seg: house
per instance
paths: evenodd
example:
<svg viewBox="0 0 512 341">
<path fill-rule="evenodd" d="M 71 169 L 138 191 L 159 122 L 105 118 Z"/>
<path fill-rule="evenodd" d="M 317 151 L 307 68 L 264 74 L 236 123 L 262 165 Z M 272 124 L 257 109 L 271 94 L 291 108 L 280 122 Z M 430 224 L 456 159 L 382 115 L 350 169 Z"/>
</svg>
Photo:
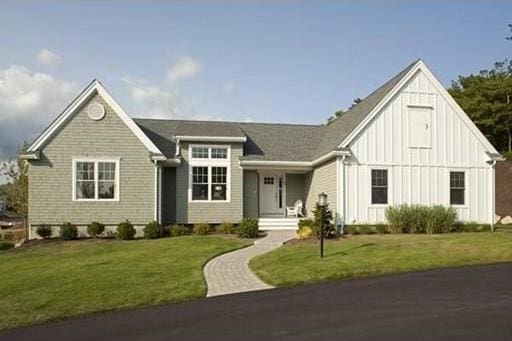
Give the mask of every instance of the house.
<svg viewBox="0 0 512 341">
<path fill-rule="evenodd" d="M 131 119 L 99 81 L 95 80 L 37 137 L 22 157 L 29 161 L 29 220 L 32 231 L 40 224 L 61 224 L 64 220 L 82 226 L 96 220 L 112 226 L 127 219 L 139 228 L 153 219 L 165 224 L 219 223 L 224 221 L 237 222 L 243 217 L 260 218 L 260 228 L 297 228 L 297 220 L 286 216 L 286 208 L 299 200 L 304 201 L 304 215 L 311 216 L 318 194 L 325 191 L 337 225 L 385 222 L 385 207 L 402 203 L 441 204 L 456 207 L 460 220 L 492 223 L 494 219 L 494 166 L 499 154 L 463 111 L 422 61 L 418 60 L 404 69 L 354 107 L 327 125 L 307 125 L 142 119 Z"/>
</svg>

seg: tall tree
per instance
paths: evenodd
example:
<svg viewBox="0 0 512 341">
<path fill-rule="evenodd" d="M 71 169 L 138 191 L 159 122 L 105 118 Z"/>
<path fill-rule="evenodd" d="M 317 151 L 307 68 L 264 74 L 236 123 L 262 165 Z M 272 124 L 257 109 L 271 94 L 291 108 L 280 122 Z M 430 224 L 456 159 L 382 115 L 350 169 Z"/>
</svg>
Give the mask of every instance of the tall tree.
<svg viewBox="0 0 512 341">
<path fill-rule="evenodd" d="M 512 156 L 512 61 L 497 62 L 492 70 L 481 70 L 479 74 L 466 76 L 459 76 L 458 80 L 454 82 L 448 90 L 458 103 L 497 149 L 504 152 Z"/>
<path fill-rule="evenodd" d="M 5 195 L 8 207 L 24 217 L 27 217 L 28 211 L 28 167 L 26 161 L 17 157 L 16 162 L 12 162 L 4 163 L 1 168 L 2 173 L 8 178 L 8 184 Z M 20 148 L 18 152 L 18 157 L 27 146 L 26 141 L 24 144 L 24 148 Z"/>
</svg>

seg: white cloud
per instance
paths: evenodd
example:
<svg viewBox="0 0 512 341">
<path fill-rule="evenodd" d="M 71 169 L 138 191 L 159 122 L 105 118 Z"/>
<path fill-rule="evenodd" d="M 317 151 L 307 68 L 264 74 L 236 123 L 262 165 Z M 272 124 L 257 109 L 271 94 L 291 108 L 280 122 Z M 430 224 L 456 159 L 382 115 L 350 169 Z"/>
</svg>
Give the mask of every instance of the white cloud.
<svg viewBox="0 0 512 341">
<path fill-rule="evenodd" d="M 59 114 L 77 92 L 77 87 L 72 83 L 57 79 L 50 74 L 34 72 L 23 66 L 14 65 L 0 71 L 0 160 L 13 157 L 18 147 L 22 145 L 23 141 L 33 139 L 53 118 Z"/>
<path fill-rule="evenodd" d="M 42 64 L 52 66 L 59 64 L 62 60 L 61 56 L 45 48 L 37 52 L 36 57 L 37 61 Z"/>
<path fill-rule="evenodd" d="M 229 81 L 225 83 L 223 88 L 225 92 L 229 94 L 233 92 L 236 88 L 236 84 L 233 81 Z"/>
<path fill-rule="evenodd" d="M 191 78 L 197 75 L 203 67 L 202 63 L 188 56 L 183 56 L 174 64 L 170 66 L 167 70 L 167 76 L 166 78 L 169 83 L 174 83 L 182 80 Z"/>
</svg>

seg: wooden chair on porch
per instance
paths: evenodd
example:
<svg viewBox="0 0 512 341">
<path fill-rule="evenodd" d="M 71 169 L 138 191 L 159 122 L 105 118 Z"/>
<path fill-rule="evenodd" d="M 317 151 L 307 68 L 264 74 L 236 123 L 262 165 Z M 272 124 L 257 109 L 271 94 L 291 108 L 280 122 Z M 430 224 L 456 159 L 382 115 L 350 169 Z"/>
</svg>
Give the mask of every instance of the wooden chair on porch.
<svg viewBox="0 0 512 341">
<path fill-rule="evenodd" d="M 287 217 L 293 216 L 297 218 L 302 217 L 303 217 L 303 204 L 302 200 L 298 199 L 294 204 L 294 206 L 288 206 L 286 207 L 287 213 Z"/>
</svg>

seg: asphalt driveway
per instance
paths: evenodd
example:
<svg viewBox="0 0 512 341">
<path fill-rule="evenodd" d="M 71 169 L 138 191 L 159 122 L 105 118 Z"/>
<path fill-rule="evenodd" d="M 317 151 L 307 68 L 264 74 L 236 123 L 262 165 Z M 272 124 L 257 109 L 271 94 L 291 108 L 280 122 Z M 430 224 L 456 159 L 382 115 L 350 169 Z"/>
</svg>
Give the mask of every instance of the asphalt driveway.
<svg viewBox="0 0 512 341">
<path fill-rule="evenodd" d="M 439 270 L 340 282 L 222 296 L 190 302 L 128 311 L 102 314 L 20 329 L 0 332 L 0 340 L 68 340 L 128 341 L 135 340 L 242 340 L 246 341 L 287 340 L 465 340 L 512 340 L 512 264 L 496 265 Z"/>
</svg>

